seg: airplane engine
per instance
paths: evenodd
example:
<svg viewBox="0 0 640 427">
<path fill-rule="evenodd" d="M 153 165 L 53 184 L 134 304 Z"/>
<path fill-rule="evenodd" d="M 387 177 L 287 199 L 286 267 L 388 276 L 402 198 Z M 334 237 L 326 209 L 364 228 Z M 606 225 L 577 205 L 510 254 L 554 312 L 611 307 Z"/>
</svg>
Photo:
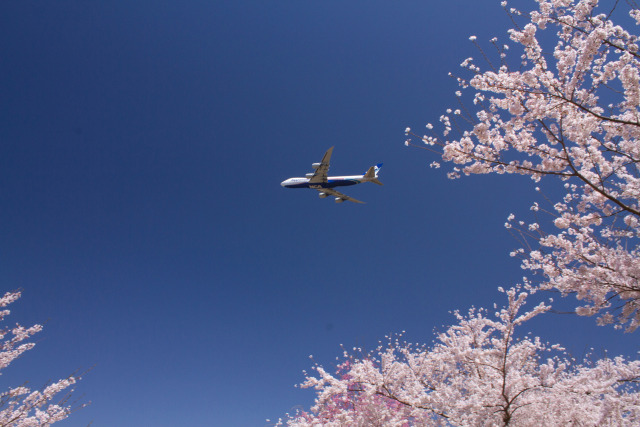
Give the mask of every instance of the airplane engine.
<svg viewBox="0 0 640 427">
<path fill-rule="evenodd" d="M 314 176 L 314 173 L 309 173 L 305 174 L 306 179 L 307 178 L 310 178 Z"/>
<path fill-rule="evenodd" d="M 344 199 L 337 197 L 336 196 L 335 201 L 336 203 L 340 203 L 344 202 Z"/>
<path fill-rule="evenodd" d="M 313 163 L 312 166 L 312 168 L 317 169 L 321 166 L 321 163 Z"/>
<path fill-rule="evenodd" d="M 321 198 L 325 198 L 329 195 L 325 193 L 320 192 L 322 193 L 319 193 L 319 197 Z"/>
</svg>

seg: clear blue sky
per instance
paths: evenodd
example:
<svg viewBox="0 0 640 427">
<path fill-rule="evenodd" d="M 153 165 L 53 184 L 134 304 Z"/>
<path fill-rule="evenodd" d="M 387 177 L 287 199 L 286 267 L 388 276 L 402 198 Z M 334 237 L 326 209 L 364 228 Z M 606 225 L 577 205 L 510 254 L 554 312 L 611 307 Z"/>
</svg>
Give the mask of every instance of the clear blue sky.
<svg viewBox="0 0 640 427">
<path fill-rule="evenodd" d="M 512 284 L 524 274 L 507 253 L 518 245 L 502 227 L 509 212 L 526 214 L 535 194 L 528 179 L 483 176 L 449 182 L 443 171 L 427 168 L 435 156 L 403 147 L 405 126 L 420 130 L 454 103 L 455 83 L 446 75 L 468 56 L 479 56 L 467 38 L 474 33 L 482 44 L 495 35 L 504 40 L 509 21 L 496 1 L 244 1 L 70 1 L 4 0 L 0 5 L 0 281 L 2 290 L 24 289 L 23 298 L 13 306 L 12 322 L 47 322 L 35 348 L 3 373 L 3 388 L 29 380 L 33 386 L 94 366 L 75 391 L 93 404 L 72 416 L 64 425 L 123 426 L 261 426 L 289 411 L 312 404 L 314 392 L 294 388 L 312 364 L 308 356 L 329 367 L 341 353 L 339 345 L 373 348 L 384 335 L 405 330 L 408 341 L 431 342 L 433 329 L 453 321 L 447 311 L 502 302 L 495 288 Z M 344 191 L 368 204 L 335 204 L 311 191 L 282 189 L 281 180 L 302 175 L 333 145 L 332 174 L 364 173 L 369 166 L 383 161 L 382 188 L 368 183 Z M 587 346 L 629 353 L 633 337 L 594 326 L 589 320 L 551 317 L 534 325 L 542 338 L 567 344 L 579 357 Z"/>
</svg>

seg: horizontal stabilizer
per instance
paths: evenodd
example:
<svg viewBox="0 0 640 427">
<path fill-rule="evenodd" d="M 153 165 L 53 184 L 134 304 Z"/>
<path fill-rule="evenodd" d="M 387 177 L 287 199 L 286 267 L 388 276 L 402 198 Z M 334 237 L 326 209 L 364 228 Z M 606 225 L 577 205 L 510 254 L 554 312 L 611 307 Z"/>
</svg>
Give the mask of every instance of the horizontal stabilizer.
<svg viewBox="0 0 640 427">
<path fill-rule="evenodd" d="M 378 185 L 384 185 L 378 179 L 378 172 L 383 164 L 379 164 L 375 166 L 371 166 L 367 171 L 363 177 L 364 182 L 365 181 L 372 182 Z"/>
</svg>

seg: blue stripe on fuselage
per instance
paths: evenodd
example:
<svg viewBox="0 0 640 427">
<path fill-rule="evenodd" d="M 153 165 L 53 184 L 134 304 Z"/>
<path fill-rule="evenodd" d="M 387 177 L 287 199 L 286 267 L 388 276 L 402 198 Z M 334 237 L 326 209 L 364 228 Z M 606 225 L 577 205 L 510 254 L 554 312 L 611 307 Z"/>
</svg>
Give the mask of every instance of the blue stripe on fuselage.
<svg viewBox="0 0 640 427">
<path fill-rule="evenodd" d="M 298 184 L 286 185 L 287 188 L 310 188 L 310 186 L 318 186 L 322 188 L 333 188 L 343 186 L 348 186 L 355 185 L 360 183 L 360 181 L 353 179 L 347 180 L 330 180 L 326 183 L 315 183 L 311 184 L 308 182 L 300 183 Z"/>
</svg>

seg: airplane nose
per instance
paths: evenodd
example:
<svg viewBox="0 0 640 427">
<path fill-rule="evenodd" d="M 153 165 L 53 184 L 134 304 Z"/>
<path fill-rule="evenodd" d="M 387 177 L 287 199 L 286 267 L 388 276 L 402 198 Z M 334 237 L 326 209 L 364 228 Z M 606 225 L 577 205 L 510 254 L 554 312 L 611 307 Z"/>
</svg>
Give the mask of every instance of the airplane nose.
<svg viewBox="0 0 640 427">
<path fill-rule="evenodd" d="M 282 184 L 279 184 L 283 187 L 285 187 L 286 181 L 286 180 L 280 183 Z"/>
</svg>

